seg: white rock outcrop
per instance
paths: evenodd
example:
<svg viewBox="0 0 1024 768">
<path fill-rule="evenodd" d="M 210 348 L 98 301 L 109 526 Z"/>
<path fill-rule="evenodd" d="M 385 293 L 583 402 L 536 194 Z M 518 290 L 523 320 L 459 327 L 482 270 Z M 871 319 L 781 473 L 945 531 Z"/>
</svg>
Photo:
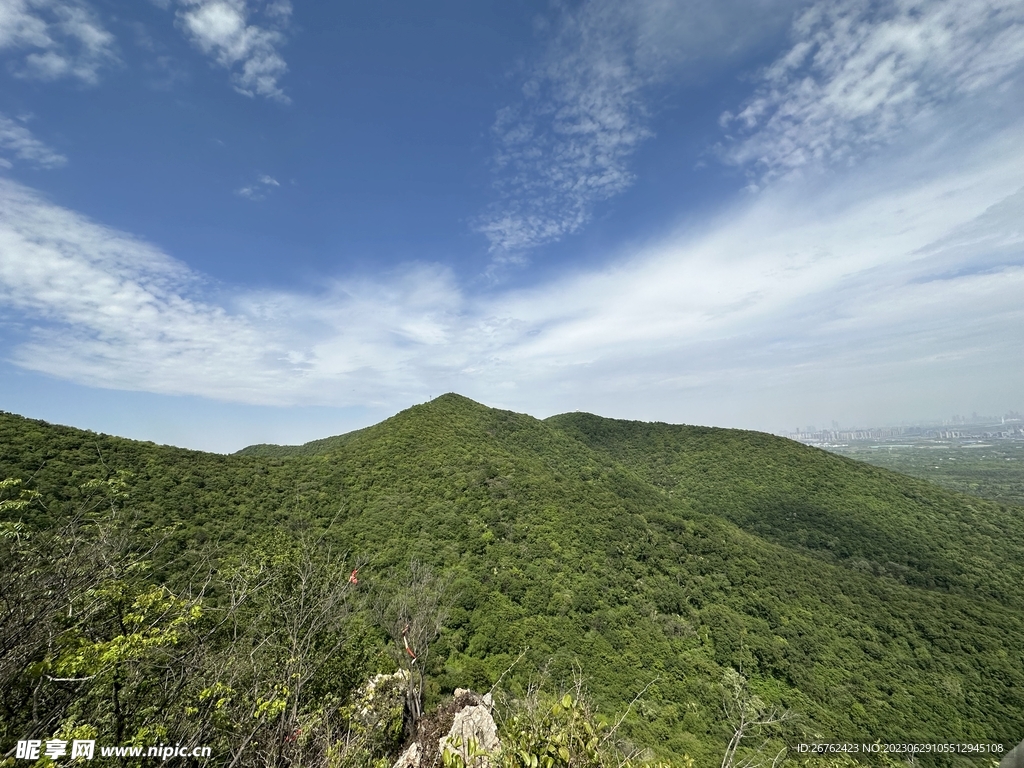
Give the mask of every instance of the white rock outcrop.
<svg viewBox="0 0 1024 768">
<path fill-rule="evenodd" d="M 447 750 L 460 755 L 469 768 L 487 768 L 490 764 L 489 756 L 495 754 L 500 748 L 496 725 L 486 703 L 473 706 L 468 706 L 457 712 L 448 735 L 439 740 L 439 752 L 443 754 Z"/>
<path fill-rule="evenodd" d="M 419 768 L 421 760 L 421 750 L 418 742 L 413 742 L 399 757 L 393 768 Z"/>
<path fill-rule="evenodd" d="M 447 752 L 459 755 L 468 768 L 490 768 L 493 764 L 492 757 L 498 753 L 501 747 L 495 722 L 491 714 L 493 701 L 490 695 L 482 696 L 465 689 L 457 689 L 452 700 L 425 716 L 417 725 L 417 737 L 402 753 L 392 768 L 435 768 L 442 764 L 443 755 Z"/>
</svg>

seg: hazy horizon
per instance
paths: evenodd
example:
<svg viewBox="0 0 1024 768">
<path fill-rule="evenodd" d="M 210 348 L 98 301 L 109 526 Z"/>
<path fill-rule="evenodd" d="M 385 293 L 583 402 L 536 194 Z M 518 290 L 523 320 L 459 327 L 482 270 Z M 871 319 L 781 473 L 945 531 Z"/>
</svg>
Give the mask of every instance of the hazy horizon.
<svg viewBox="0 0 1024 768">
<path fill-rule="evenodd" d="M 128 431 L 120 432 L 90 427 L 82 424 L 7 411 L 16 415 L 62 426 L 88 430 L 93 432 L 177 447 L 223 454 L 227 455 L 253 445 L 266 444 L 295 446 L 341 435 L 377 424 L 406 409 L 431 402 L 432 398 L 422 403 L 414 403 L 393 413 L 387 414 L 370 421 L 329 433 L 316 432 L 316 427 L 304 421 L 287 425 L 272 425 L 268 428 L 258 426 L 250 434 L 258 436 L 262 427 L 268 434 L 278 433 L 284 435 L 286 439 L 276 440 L 255 439 L 241 444 L 224 444 L 225 431 L 215 431 L 213 439 L 207 439 L 207 445 L 190 445 L 147 435 L 157 433 L 152 424 L 147 424 L 143 418 L 140 423 L 121 414 L 119 424 Z M 1020 417 L 1019 413 L 1011 409 L 1001 416 L 977 414 L 970 416 L 955 415 L 945 418 L 879 423 L 841 424 L 830 422 L 817 425 L 797 425 L 789 428 L 773 429 L 758 429 L 741 425 L 689 423 L 688 426 L 722 427 L 740 429 L 750 429 L 788 437 L 820 431 L 866 431 L 899 428 L 940 428 L 944 426 L 979 426 L 1001 418 Z M 561 414 L 527 415 L 542 419 Z M 647 422 L 676 423 L 657 419 L 640 419 Z M 497 407 L 484 403 L 479 403 L 487 407 Z M 222 441 L 214 445 L 213 440 Z M 128 434 L 134 430 L 137 434 Z"/>
</svg>

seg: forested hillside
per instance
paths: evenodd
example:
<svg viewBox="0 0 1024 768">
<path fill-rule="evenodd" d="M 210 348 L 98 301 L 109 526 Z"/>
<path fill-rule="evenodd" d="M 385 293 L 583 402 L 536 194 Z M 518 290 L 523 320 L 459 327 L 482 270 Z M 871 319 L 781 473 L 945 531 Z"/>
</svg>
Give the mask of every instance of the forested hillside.
<svg viewBox="0 0 1024 768">
<path fill-rule="evenodd" d="M 602 713 L 623 712 L 642 688 L 620 731 L 632 742 L 667 758 L 717 766 L 734 730 L 722 698 L 736 669 L 764 707 L 797 714 L 776 728 L 774 745 L 823 740 L 1017 743 L 1024 735 L 1024 522 L 1020 508 L 1004 507 L 760 433 L 616 421 L 571 413 L 543 421 L 447 395 L 358 432 L 297 447 L 256 446 L 227 457 L 113 438 L 7 415 L 0 416 L 0 478 L 11 478 L 4 516 L 39 537 L 77 518 L 89 527 L 113 509 L 136 530 L 132 551 L 150 563 L 136 584 L 165 585 L 168 593 L 202 608 L 192 619 L 181 602 L 178 634 L 163 639 L 180 654 L 193 635 L 205 638 L 201 685 L 184 681 L 155 706 L 142 661 L 137 662 L 139 712 L 114 718 L 98 683 L 53 683 L 49 678 L 85 678 L 85 673 L 53 674 L 64 651 L 50 647 L 21 648 L 22 664 L 4 673 L 19 692 L 2 714 L 5 744 L 40 725 L 31 705 L 33 692 L 51 686 L 52 726 L 106 717 L 128 733 L 150 733 L 177 708 L 209 722 L 206 737 L 230 750 L 240 737 L 205 707 L 219 684 L 230 690 L 217 627 L 199 630 L 231 601 L 231 573 L 284 571 L 320 551 L 339 575 L 359 567 L 358 584 L 348 585 L 344 631 L 316 641 L 332 649 L 331 675 L 322 666 L 302 693 L 288 686 L 286 665 L 267 658 L 268 670 L 246 672 L 285 703 L 260 715 L 326 723 L 325 700 L 343 701 L 365 675 L 395 669 L 379 599 L 409 580 L 410 568 L 444 586 L 451 605 L 423 663 L 427 708 L 458 686 L 487 690 L 510 668 L 500 684 L 515 695 L 544 673 L 555 687 L 579 669 Z M 258 612 L 231 621 L 272 624 L 279 619 Z M 990 758 L 924 757 L 936 765 Z M 82 704 L 74 686 L 89 687 L 92 710 Z M 56 619 L 50 637 L 65 637 L 67 629 Z M 4 635 L 17 630 L 9 608 Z"/>
<path fill-rule="evenodd" d="M 597 452 L 634 470 L 644 479 L 701 512 L 721 516 L 758 535 L 857 570 L 888 575 L 907 584 L 992 598 L 1019 605 L 1024 581 L 1024 562 L 1019 557 L 1024 539 L 1024 509 L 949 492 L 934 485 L 767 434 L 744 431 L 613 420 L 575 412 L 553 417 L 546 422 L 572 435 Z M 996 571 L 993 563 L 1004 564 Z"/>
</svg>

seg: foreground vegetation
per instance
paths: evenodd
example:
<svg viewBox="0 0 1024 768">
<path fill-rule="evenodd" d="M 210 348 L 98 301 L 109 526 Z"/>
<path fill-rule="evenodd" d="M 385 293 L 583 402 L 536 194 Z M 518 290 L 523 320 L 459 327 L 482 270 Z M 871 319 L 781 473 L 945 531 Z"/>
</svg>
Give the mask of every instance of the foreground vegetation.
<svg viewBox="0 0 1024 768">
<path fill-rule="evenodd" d="M 719 766 L 735 733 L 727 695 L 741 679 L 746 703 L 794 715 L 774 724 L 767 749 L 812 741 L 986 742 L 1011 746 L 1021 739 L 1019 712 L 1024 711 L 1024 585 L 1022 512 L 757 433 L 619 422 L 577 413 L 540 421 L 448 395 L 357 433 L 296 448 L 258 446 L 234 456 L 217 456 L 118 439 L 4 415 L 0 419 L 0 476 L 19 481 L 4 488 L 1 687 L 6 691 L 0 725 L 5 750 L 18 739 L 89 733 L 113 743 L 209 743 L 226 765 L 370 764 L 396 752 L 404 734 L 363 729 L 353 715 L 352 694 L 374 673 L 411 667 L 407 640 L 423 675 L 407 706 L 429 710 L 457 686 L 487 691 L 498 680 L 514 701 L 525 701 L 542 670 L 558 702 L 558 681 L 586 678 L 593 722 L 611 724 L 628 711 L 615 737 L 654 758 Z M 946 755 L 921 761 L 946 764 L 972 760 Z"/>
</svg>

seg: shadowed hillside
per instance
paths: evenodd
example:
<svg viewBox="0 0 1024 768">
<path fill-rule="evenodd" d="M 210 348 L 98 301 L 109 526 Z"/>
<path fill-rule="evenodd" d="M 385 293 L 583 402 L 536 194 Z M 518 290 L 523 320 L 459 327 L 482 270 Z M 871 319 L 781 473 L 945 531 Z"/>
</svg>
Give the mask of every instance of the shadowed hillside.
<svg viewBox="0 0 1024 768">
<path fill-rule="evenodd" d="M 552 417 L 546 421 L 599 453 L 632 469 L 645 479 L 696 510 L 726 518 L 753 534 L 862 571 L 888 576 L 915 586 L 985 596 L 1019 606 L 1024 580 L 1024 562 L 1019 557 L 1024 536 L 1024 510 L 943 490 L 937 486 L 767 434 L 746 431 L 611 420 L 579 412 Z M 997 571 L 991 568 L 993 561 L 1003 564 Z"/>
</svg>

